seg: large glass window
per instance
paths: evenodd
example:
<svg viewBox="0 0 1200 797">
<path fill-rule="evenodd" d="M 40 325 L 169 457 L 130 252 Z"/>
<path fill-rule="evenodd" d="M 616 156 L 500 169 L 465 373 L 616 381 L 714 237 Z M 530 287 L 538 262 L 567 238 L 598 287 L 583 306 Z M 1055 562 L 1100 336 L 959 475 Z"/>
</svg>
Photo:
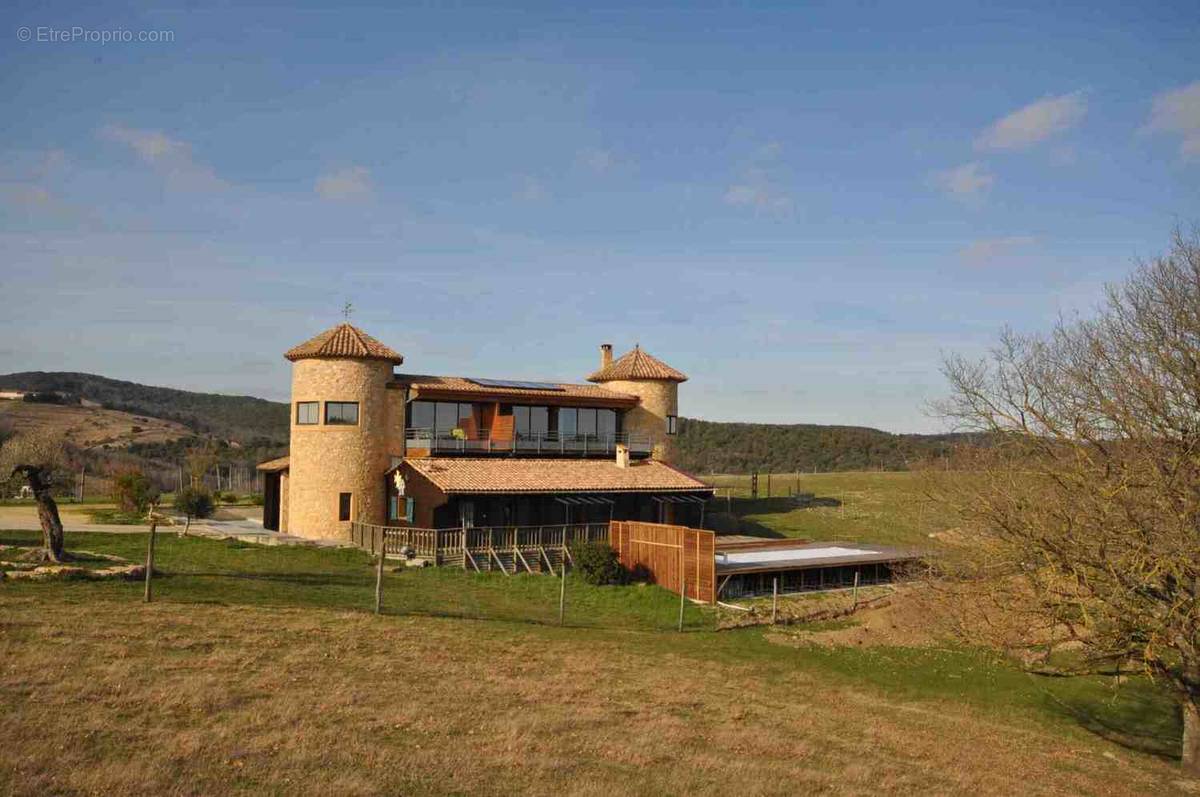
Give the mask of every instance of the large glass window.
<svg viewBox="0 0 1200 797">
<path fill-rule="evenodd" d="M 580 408 L 578 411 L 578 422 L 577 433 L 587 435 L 595 435 L 597 432 L 596 422 L 597 418 L 597 410 L 589 408 Z"/>
<path fill-rule="evenodd" d="M 514 426 L 517 433 L 523 435 L 545 435 L 549 430 L 549 408 L 544 406 L 513 406 Z"/>
<path fill-rule="evenodd" d="M 559 434 L 563 436 L 570 436 L 577 434 L 578 424 L 578 410 L 575 408 L 559 408 L 557 421 Z"/>
<path fill-rule="evenodd" d="M 409 405 L 409 411 L 407 421 L 408 428 L 419 429 L 433 429 L 435 425 L 436 406 L 433 402 L 421 401 L 412 401 Z"/>
<path fill-rule="evenodd" d="M 597 411 L 597 433 L 603 438 L 612 439 L 617 431 L 617 419 L 615 410 L 602 409 Z"/>
<path fill-rule="evenodd" d="M 411 401 L 408 406 L 407 428 L 414 429 L 435 430 L 440 433 L 447 433 L 456 428 L 461 428 L 466 420 L 472 416 L 473 405 L 469 403 L 417 401 Z"/>
<path fill-rule="evenodd" d="M 355 402 L 326 402 L 325 423 L 331 425 L 357 425 L 359 421 L 359 404 Z"/>
<path fill-rule="evenodd" d="M 319 423 L 319 402 L 313 401 L 309 402 L 297 402 L 296 407 L 296 421 L 297 425 L 315 425 Z"/>
<path fill-rule="evenodd" d="M 436 420 L 435 424 L 436 428 L 439 432 L 446 432 L 459 427 L 459 421 L 460 417 L 459 410 L 460 404 L 453 402 L 438 402 L 436 405 Z"/>
</svg>

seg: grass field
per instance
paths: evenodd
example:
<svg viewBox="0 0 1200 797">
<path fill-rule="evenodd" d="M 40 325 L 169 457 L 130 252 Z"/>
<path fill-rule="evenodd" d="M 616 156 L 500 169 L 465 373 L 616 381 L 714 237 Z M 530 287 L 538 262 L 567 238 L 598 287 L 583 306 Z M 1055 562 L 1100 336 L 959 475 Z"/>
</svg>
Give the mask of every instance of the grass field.
<svg viewBox="0 0 1200 797">
<path fill-rule="evenodd" d="M 706 481 L 717 486 L 718 507 L 728 506 L 737 517 L 743 533 L 775 537 L 792 537 L 820 540 L 833 539 L 903 545 L 929 544 L 929 534 L 943 530 L 954 524 L 950 513 L 923 494 L 920 474 L 911 472 L 843 472 L 815 474 L 772 474 L 771 479 L 771 497 L 767 497 L 767 475 L 760 475 L 758 500 L 750 500 L 749 476 L 712 475 L 704 477 Z M 790 497 L 793 492 L 815 494 L 814 504 L 800 508 Z"/>
<path fill-rule="evenodd" d="M 545 576 L 472 575 L 442 569 L 387 574 L 384 617 L 372 616 L 373 574 L 369 558 L 359 551 L 257 546 L 165 535 L 160 539 L 155 604 L 142 604 L 140 583 L 0 583 L 0 794 L 164 793 L 235 794 L 543 793 L 594 794 L 729 793 L 780 794 L 806 790 L 856 794 L 901 793 L 1150 794 L 1179 790 L 1172 754 L 1180 732 L 1168 697 L 1136 678 L 1115 691 L 1109 679 L 1034 678 L 984 653 L 947 646 L 860 649 L 799 646 L 761 628 L 715 633 L 708 609 L 688 607 L 688 633 L 671 633 L 678 600 L 653 586 L 590 588 L 569 579 L 567 628 L 556 626 L 558 583 Z M 141 558 L 145 535 L 68 535 L 68 546 Z M 0 532 L 0 543 L 32 543 L 32 532 Z"/>
</svg>

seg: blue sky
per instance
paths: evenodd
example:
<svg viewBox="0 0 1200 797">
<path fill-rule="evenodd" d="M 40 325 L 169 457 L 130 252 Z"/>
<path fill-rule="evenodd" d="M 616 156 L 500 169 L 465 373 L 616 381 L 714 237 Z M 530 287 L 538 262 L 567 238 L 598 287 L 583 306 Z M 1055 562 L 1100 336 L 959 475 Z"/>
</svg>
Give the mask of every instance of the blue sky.
<svg viewBox="0 0 1200 797">
<path fill-rule="evenodd" d="M 1193 3 L 1095 3 L 1003 9 L 965 4 L 542 5 L 294 6 L 247 4 L 170 6 L 15 4 L 0 11 L 0 297 L 0 370 L 78 370 L 160 385 L 287 398 L 286 348 L 341 320 L 341 305 L 353 302 L 355 323 L 406 354 L 406 370 L 479 376 L 580 379 L 596 365 L 598 343 L 643 347 L 692 376 L 681 392 L 682 414 L 720 420 L 865 424 L 901 432 L 939 429 L 923 405 L 945 389 L 937 368 L 943 351 L 983 352 L 1004 325 L 1032 331 L 1095 306 L 1105 282 L 1123 278 L 1134 259 L 1163 251 L 1173 226 L 1200 221 L 1200 7 Z M 128 31 L 133 41 L 89 42 L 104 31 Z M 169 31 L 170 41 L 138 42 L 141 31 Z M 84 40 L 48 41 L 77 26 Z"/>
</svg>

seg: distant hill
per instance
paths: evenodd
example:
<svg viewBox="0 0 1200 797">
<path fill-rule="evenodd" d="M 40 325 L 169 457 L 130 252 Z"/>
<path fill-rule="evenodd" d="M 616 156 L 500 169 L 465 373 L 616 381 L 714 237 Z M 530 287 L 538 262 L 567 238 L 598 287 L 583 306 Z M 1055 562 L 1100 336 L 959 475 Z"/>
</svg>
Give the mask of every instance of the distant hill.
<svg viewBox="0 0 1200 797">
<path fill-rule="evenodd" d="M 901 470 L 920 460 L 941 455 L 954 444 L 968 438 L 961 435 L 894 434 L 867 427 L 802 424 L 784 425 L 704 421 L 680 418 L 676 460 L 683 469 L 698 473 L 724 473 L 862 470 L 867 469 Z M 239 448 L 226 454 L 247 463 L 285 450 L 289 432 L 288 404 L 246 396 L 230 396 L 149 386 L 83 373 L 29 372 L 0 375 L 0 390 L 23 390 L 44 394 L 65 393 L 68 403 L 93 402 L 104 408 L 181 424 L 197 436 L 236 442 Z M 128 434 L 118 443 L 133 455 L 162 462 L 177 462 L 195 439 L 187 436 L 172 440 L 170 434 L 150 437 L 148 424 L 139 424 L 146 427 L 146 433 Z"/>
<path fill-rule="evenodd" d="M 895 434 L 867 427 L 802 424 L 783 425 L 701 421 L 681 418 L 676 447 L 676 462 L 681 468 L 697 473 L 721 473 L 827 471 L 862 470 L 870 469 L 903 470 L 921 460 L 942 455 L 957 443 L 972 439 L 968 435 L 948 434 L 939 435 Z"/>
<path fill-rule="evenodd" d="M 289 431 L 288 404 L 247 396 L 231 396 L 148 386 L 91 374 L 62 372 L 23 372 L 0 375 L 0 390 L 18 389 L 40 393 L 62 393 L 73 399 L 94 402 L 105 408 L 177 422 L 199 434 L 244 443 L 287 444 Z"/>
</svg>

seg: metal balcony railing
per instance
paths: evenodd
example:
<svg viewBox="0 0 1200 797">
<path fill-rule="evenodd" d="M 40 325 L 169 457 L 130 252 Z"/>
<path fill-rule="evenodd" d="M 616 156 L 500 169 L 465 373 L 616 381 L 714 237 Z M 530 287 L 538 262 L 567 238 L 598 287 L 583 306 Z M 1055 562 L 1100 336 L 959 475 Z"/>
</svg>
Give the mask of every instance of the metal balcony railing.
<svg viewBox="0 0 1200 797">
<path fill-rule="evenodd" d="M 610 456 L 615 454 L 617 444 L 625 443 L 633 455 L 649 455 L 654 445 L 648 436 L 622 433 L 600 434 L 582 434 L 551 432 L 517 432 L 507 439 L 493 439 L 489 430 L 482 430 L 476 435 L 468 435 L 462 430 L 438 430 L 427 428 L 408 428 L 405 434 L 407 448 L 427 449 L 432 453 L 489 454 L 515 454 L 585 456 Z"/>
</svg>

